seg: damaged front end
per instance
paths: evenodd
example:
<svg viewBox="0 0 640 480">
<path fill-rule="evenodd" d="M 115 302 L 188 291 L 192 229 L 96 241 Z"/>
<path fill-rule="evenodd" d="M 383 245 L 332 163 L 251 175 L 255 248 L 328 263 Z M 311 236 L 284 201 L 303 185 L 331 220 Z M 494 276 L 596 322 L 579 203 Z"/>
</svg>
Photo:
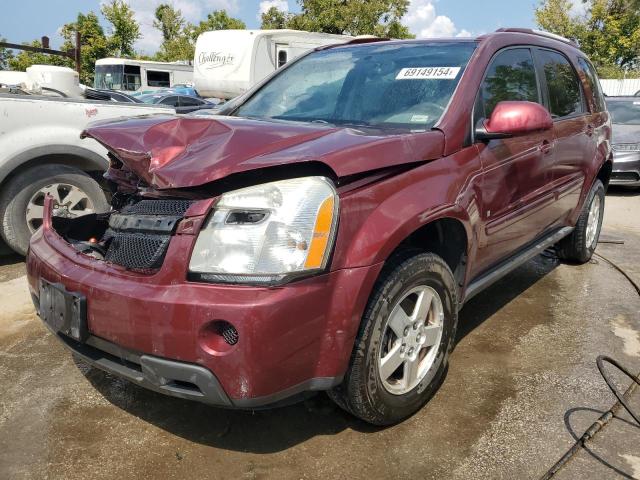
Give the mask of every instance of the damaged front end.
<svg viewBox="0 0 640 480">
<path fill-rule="evenodd" d="M 155 271 L 161 266 L 167 251 L 171 237 L 194 201 L 181 199 L 142 199 L 124 206 L 119 210 L 101 214 L 95 214 L 73 219 L 53 217 L 52 224 L 53 229 L 80 253 L 135 271 Z"/>
</svg>

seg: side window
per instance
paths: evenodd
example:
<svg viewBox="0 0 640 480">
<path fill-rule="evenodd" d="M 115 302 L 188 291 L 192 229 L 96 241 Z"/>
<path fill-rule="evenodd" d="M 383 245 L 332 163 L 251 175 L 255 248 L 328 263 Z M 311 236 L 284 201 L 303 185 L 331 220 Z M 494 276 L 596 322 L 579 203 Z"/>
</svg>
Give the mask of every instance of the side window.
<svg viewBox="0 0 640 480">
<path fill-rule="evenodd" d="M 170 88 L 170 73 L 166 72 L 147 70 L 147 80 L 148 86 L 153 87 L 159 87 Z"/>
<path fill-rule="evenodd" d="M 177 107 L 179 102 L 178 97 L 174 96 L 171 96 L 163 98 L 159 103 L 161 104 Z"/>
<path fill-rule="evenodd" d="M 279 50 L 281 51 L 278 51 L 278 69 L 287 63 L 287 51 L 283 50 Z"/>
<path fill-rule="evenodd" d="M 129 91 L 135 91 L 139 89 L 141 85 L 141 77 L 140 66 L 128 65 L 124 65 L 124 72 L 123 89 Z"/>
<path fill-rule="evenodd" d="M 204 103 L 200 100 L 196 98 L 186 97 L 188 96 L 184 96 L 180 97 L 180 106 L 197 106 L 202 104 Z"/>
<path fill-rule="evenodd" d="M 547 50 L 538 50 L 539 58 L 543 71 L 547 86 L 549 98 L 549 111 L 554 118 L 576 115 L 584 113 L 580 83 L 574 69 L 567 59 L 559 53 Z"/>
<path fill-rule="evenodd" d="M 480 90 L 480 97 L 477 104 L 476 119 L 489 117 L 498 103 L 502 101 L 530 101 L 540 103 L 539 95 L 533 58 L 531 52 L 528 48 L 517 48 L 507 50 L 500 53 L 493 60 L 488 70 Z"/>
<path fill-rule="evenodd" d="M 593 96 L 592 101 L 596 111 L 600 112 L 606 110 L 606 106 L 604 97 L 599 80 L 594 67 L 589 61 L 582 57 L 578 57 L 578 64 L 580 69 L 586 78 Z"/>
</svg>

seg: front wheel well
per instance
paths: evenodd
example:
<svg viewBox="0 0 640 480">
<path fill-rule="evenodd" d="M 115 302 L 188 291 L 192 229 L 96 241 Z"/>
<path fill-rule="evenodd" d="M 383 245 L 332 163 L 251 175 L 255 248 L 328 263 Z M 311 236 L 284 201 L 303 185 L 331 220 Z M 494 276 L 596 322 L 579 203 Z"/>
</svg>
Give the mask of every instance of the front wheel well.
<svg viewBox="0 0 640 480">
<path fill-rule="evenodd" d="M 605 188 L 605 192 L 607 191 L 612 173 L 613 163 L 611 159 L 609 159 L 603 164 L 597 174 L 596 178 L 602 181 Z"/>
<path fill-rule="evenodd" d="M 468 240 L 466 230 L 462 222 L 452 218 L 441 218 L 425 225 L 416 230 L 398 245 L 390 257 L 392 257 L 416 250 L 433 253 L 441 257 L 450 268 L 459 287 L 464 285 L 467 260 L 467 254 Z"/>
<path fill-rule="evenodd" d="M 47 154 L 34 157 L 22 163 L 13 169 L 0 183 L 0 191 L 4 188 L 11 179 L 34 167 L 46 165 L 63 165 L 77 168 L 90 176 L 102 186 L 104 182 L 103 175 L 107 166 L 106 159 L 102 165 L 95 160 L 81 155 L 56 153 L 54 154 Z"/>
</svg>

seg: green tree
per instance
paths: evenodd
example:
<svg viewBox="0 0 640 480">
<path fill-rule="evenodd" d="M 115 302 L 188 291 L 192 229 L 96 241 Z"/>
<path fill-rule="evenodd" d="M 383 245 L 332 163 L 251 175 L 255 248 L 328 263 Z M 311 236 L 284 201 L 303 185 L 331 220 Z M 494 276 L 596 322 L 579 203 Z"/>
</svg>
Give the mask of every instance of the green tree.
<svg viewBox="0 0 640 480">
<path fill-rule="evenodd" d="M 174 8 L 167 4 L 162 4 L 155 10 L 155 19 L 153 25 L 162 32 L 163 38 L 163 42 L 155 56 L 156 60 L 165 61 L 188 60 L 193 59 L 194 51 L 194 47 L 191 33 L 193 26 L 187 23 L 184 19 L 180 10 Z"/>
<path fill-rule="evenodd" d="M 270 7 L 266 12 L 262 13 L 261 18 L 261 29 L 285 29 L 292 15 L 287 13 L 283 12 L 276 7 Z"/>
<path fill-rule="evenodd" d="M 226 10 L 218 10 L 208 14 L 206 19 L 200 22 L 198 26 L 194 26 L 191 31 L 191 35 L 194 41 L 202 33 L 215 30 L 240 29 L 246 29 L 246 25 L 242 20 L 229 16 Z"/>
<path fill-rule="evenodd" d="M 112 34 L 109 38 L 109 45 L 121 56 L 135 56 L 134 44 L 141 36 L 139 25 L 134 18 L 133 12 L 127 3 L 123 0 L 112 0 L 108 3 L 102 4 L 101 11 L 105 18 L 112 24 L 113 28 Z"/>
<path fill-rule="evenodd" d="M 9 67 L 9 60 L 13 59 L 13 54 L 11 50 L 4 48 L 0 48 L 0 70 L 7 70 Z M 6 42 L 6 38 L 0 37 L 0 42 Z"/>
<path fill-rule="evenodd" d="M 194 56 L 195 42 L 200 34 L 208 31 L 228 29 L 245 29 L 246 25 L 239 19 L 229 16 L 225 10 L 214 11 L 208 14 L 206 19 L 200 22 L 197 26 L 184 21 L 181 12 L 168 5 L 162 4 L 156 10 L 156 20 L 153 25 L 162 32 L 164 41 L 154 58 L 161 61 L 192 60 Z"/>
<path fill-rule="evenodd" d="M 401 19 L 406 14 L 409 4 L 409 0 L 298 0 L 301 10 L 300 14 L 287 14 L 272 8 L 262 16 L 262 28 L 286 28 L 335 34 L 364 35 L 372 35 L 395 38 L 413 38 L 407 27 L 401 24 Z"/>
<path fill-rule="evenodd" d="M 62 48 L 64 50 L 70 50 L 75 47 L 76 31 L 79 31 L 81 36 L 81 65 L 80 82 L 89 85 L 93 85 L 94 72 L 96 60 L 110 56 L 113 52 L 113 46 L 105 35 L 104 31 L 95 13 L 90 12 L 86 14 L 79 13 L 75 22 L 65 24 L 62 28 L 61 34 L 65 41 Z M 69 66 L 75 67 L 73 62 L 69 60 Z"/>
<path fill-rule="evenodd" d="M 640 64 L 640 0 L 585 0 L 586 14 L 577 16 L 570 13 L 571 5 L 570 0 L 543 0 L 535 12 L 537 23 L 545 30 L 573 39 L 595 64 L 600 75 L 604 77 L 621 77 L 627 70 L 639 68 Z"/>
<path fill-rule="evenodd" d="M 160 4 L 155 11 L 155 19 L 153 23 L 153 26 L 161 31 L 163 36 L 164 41 L 172 40 L 182 34 L 185 26 L 185 21 L 180 10 L 174 8 L 168 4 Z"/>
</svg>

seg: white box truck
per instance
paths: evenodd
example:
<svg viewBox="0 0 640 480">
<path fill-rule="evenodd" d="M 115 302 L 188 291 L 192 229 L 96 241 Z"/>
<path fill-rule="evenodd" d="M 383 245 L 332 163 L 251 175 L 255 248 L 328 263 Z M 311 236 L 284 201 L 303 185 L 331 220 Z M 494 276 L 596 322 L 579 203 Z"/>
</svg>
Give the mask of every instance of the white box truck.
<svg viewBox="0 0 640 480">
<path fill-rule="evenodd" d="M 339 43 L 345 43 L 355 38 L 350 36 L 291 30 L 224 30 L 205 32 L 198 37 L 195 50 L 193 81 L 195 88 L 201 96 L 229 99 L 240 95 L 271 73 L 292 59 L 310 50 L 321 46 Z"/>
</svg>

